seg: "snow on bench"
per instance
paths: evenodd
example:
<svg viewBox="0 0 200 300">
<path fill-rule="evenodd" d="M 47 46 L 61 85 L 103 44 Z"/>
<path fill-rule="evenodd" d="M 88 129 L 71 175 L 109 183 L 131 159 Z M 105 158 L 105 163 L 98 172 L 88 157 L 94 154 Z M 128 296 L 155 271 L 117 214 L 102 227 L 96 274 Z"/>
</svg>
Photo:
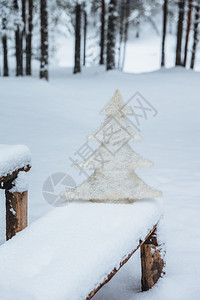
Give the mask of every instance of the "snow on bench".
<svg viewBox="0 0 200 300">
<path fill-rule="evenodd" d="M 27 299 L 42 300 L 46 299 L 51 300 L 57 300 L 61 299 L 70 300 L 91 299 L 94 294 L 108 279 L 113 270 L 117 271 L 123 261 L 136 249 L 142 239 L 143 242 L 149 233 L 159 221 L 162 215 L 162 205 L 158 200 L 148 199 L 137 201 L 131 204 L 72 203 L 64 207 L 55 208 L 54 210 L 38 220 L 16 236 L 0 247 L 0 298 L 6 300 L 14 299 L 16 300 Z"/>
<path fill-rule="evenodd" d="M 31 155 L 30 151 L 26 146 L 22 145 L 4 145 L 0 144 L 0 178 L 8 175 L 13 173 L 15 171 L 27 167 L 28 165 L 31 166 Z"/>
</svg>

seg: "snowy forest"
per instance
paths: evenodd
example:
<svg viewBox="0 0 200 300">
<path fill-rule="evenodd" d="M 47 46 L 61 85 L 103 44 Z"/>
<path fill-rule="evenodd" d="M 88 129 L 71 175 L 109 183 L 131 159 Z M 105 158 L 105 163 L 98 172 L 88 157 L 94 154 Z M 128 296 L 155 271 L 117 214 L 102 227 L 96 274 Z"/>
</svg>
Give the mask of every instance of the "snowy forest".
<svg viewBox="0 0 200 300">
<path fill-rule="evenodd" d="M 74 49 L 73 73 L 77 73 L 81 72 L 82 67 L 92 63 L 106 66 L 106 70 L 118 69 L 123 71 L 126 55 L 126 47 L 130 37 L 140 39 L 141 32 L 146 23 L 149 23 L 154 31 L 160 36 L 160 66 L 164 68 L 166 57 L 165 43 L 167 34 L 174 34 L 176 37 L 176 47 L 174 47 L 175 57 L 174 66 L 182 66 L 193 69 L 195 66 L 195 59 L 198 48 L 198 42 L 199 36 L 198 32 L 199 20 L 200 2 L 192 0 L 181 0 L 177 1 L 169 0 L 141 0 L 135 1 L 127 0 L 93 1 L 43 0 L 39 1 L 29 0 L 0 0 L 0 15 L 2 51 L 1 55 L 2 59 L 1 76 L 9 76 L 10 62 L 11 58 L 15 57 L 15 72 L 16 76 L 30 76 L 32 73 L 32 64 L 35 59 L 40 62 L 39 76 L 48 80 L 49 74 L 49 70 L 48 65 L 53 58 L 57 50 L 56 41 L 60 36 L 65 36 L 66 39 L 73 35 L 74 40 L 73 51 Z M 163 20 L 158 24 L 158 14 Z M 137 56 L 133 58 L 137 61 Z"/>
<path fill-rule="evenodd" d="M 200 0 L 0 0 L 0 253 L 0 300 L 200 300 L 200 229 L 200 116 Z"/>
</svg>

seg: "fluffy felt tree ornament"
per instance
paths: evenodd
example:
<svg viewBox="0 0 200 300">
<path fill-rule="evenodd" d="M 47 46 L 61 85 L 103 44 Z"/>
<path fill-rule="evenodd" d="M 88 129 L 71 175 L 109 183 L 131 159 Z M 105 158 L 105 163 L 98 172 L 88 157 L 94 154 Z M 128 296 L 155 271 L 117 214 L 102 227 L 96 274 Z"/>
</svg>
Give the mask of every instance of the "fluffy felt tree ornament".
<svg viewBox="0 0 200 300">
<path fill-rule="evenodd" d="M 153 189 L 138 177 L 134 170 L 137 168 L 143 168 L 153 166 L 152 162 L 144 158 L 138 154 L 130 147 L 129 142 L 139 141 L 143 138 L 130 126 L 130 122 L 126 119 L 126 115 L 132 114 L 132 111 L 124 105 L 118 89 L 110 101 L 100 113 L 107 116 L 102 124 L 95 132 L 88 136 L 88 140 L 94 140 L 99 142 L 100 144 L 99 148 L 83 161 L 78 164 L 77 167 L 83 169 L 94 170 L 93 174 L 81 184 L 75 188 L 66 190 L 62 195 L 69 200 L 107 202 L 117 203 L 130 202 L 142 199 L 158 197 L 162 195 L 160 191 Z"/>
</svg>

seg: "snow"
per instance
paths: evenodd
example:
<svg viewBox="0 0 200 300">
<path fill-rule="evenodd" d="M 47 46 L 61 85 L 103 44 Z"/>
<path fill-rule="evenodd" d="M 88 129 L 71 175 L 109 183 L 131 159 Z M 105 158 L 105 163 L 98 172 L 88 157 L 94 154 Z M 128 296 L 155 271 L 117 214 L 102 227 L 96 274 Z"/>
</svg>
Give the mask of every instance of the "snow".
<svg viewBox="0 0 200 300">
<path fill-rule="evenodd" d="M 11 188 L 10 192 L 14 192 L 23 193 L 23 192 L 28 190 L 28 186 L 27 173 L 24 171 L 20 171 L 17 176 L 17 178 L 13 181 L 14 185 L 12 189 Z"/>
<path fill-rule="evenodd" d="M 16 211 L 12 208 L 10 208 L 10 212 L 11 211 L 13 215 L 16 215 Z"/>
<path fill-rule="evenodd" d="M 25 167 L 29 165 L 31 166 L 31 155 L 30 151 L 26 146 L 22 145 L 4 145 L 0 144 L 0 177 L 2 177 L 12 173 L 17 170 L 21 168 Z"/>
<path fill-rule="evenodd" d="M 71 166 L 72 162 L 67 158 L 72 157 L 82 161 L 76 152 L 85 142 L 85 137 L 96 129 L 102 121 L 102 116 L 98 114 L 112 96 L 117 87 L 121 92 L 125 102 L 138 90 L 158 111 L 156 118 L 149 116 L 147 120 L 142 119 L 140 128 L 143 138 L 142 142 L 134 143 L 134 150 L 155 163 L 154 168 L 136 170 L 140 177 L 149 184 L 163 191 L 164 213 L 165 217 L 167 256 L 166 275 L 152 290 L 140 294 L 140 271 L 139 252 L 126 264 L 112 280 L 97 293 L 93 300 L 144 300 L 167 299 L 184 300 L 199 300 L 200 290 L 199 284 L 200 272 L 199 254 L 200 250 L 199 216 L 200 206 L 199 196 L 200 192 L 200 162 L 199 158 L 200 138 L 199 132 L 200 124 L 199 112 L 200 108 L 200 73 L 189 71 L 179 68 L 146 74 L 135 75 L 118 72 L 111 72 L 105 73 L 103 68 L 93 68 L 83 69 L 83 74 L 72 76 L 72 69 L 62 68 L 58 70 L 50 70 L 50 83 L 41 81 L 37 78 L 0 78 L 0 121 L 1 127 L 0 138 L 2 144 L 25 144 L 31 149 L 33 159 L 29 182 L 29 224 L 53 209 L 43 198 L 42 193 L 43 184 L 50 175 L 59 172 L 70 174 L 78 185 L 86 178 L 84 174 L 79 175 L 79 171 Z M 32 264 L 20 267 L 30 273 L 39 270 L 34 265 L 38 253 L 33 257 Z M 4 215 L 3 201 L 1 201 L 0 213 L 1 227 L 1 239 L 3 239 L 4 226 L 2 222 Z M 43 254 L 43 266 L 48 267 L 52 255 L 48 251 Z M 58 233 L 55 220 L 55 227 L 52 233 L 52 248 L 57 248 L 55 243 Z M 48 278 L 48 272 L 44 272 L 43 276 L 50 280 L 46 289 L 51 289 L 56 279 L 56 275 L 52 278 Z M 43 240 L 37 237 L 38 241 L 44 248 L 47 240 L 43 234 Z M 65 288 L 66 283 L 61 282 L 59 291 Z M 65 214 L 70 205 L 60 209 Z M 16 263 L 16 256 L 10 256 L 11 261 Z M 63 227 L 71 214 L 63 219 Z M 30 258 L 34 247 L 25 256 Z M 8 243 L 15 243 L 18 239 L 14 239 Z M 91 142 L 91 146 L 96 150 L 96 146 Z M 4 277 L 4 284 L 8 278 Z M 53 227 L 50 221 L 48 226 Z M 61 186 L 58 191 L 65 188 Z M 105 222 L 103 216 L 101 223 Z M 2 200 L 4 194 L 0 194 Z"/>
<path fill-rule="evenodd" d="M 76 300 L 85 299 L 91 291 L 99 285 L 114 268 L 119 268 L 121 262 L 138 246 L 140 239 L 144 240 L 148 233 L 159 220 L 162 213 L 162 203 L 152 199 L 147 201 L 137 202 L 131 205 L 120 205 L 77 203 L 79 204 L 72 203 L 65 207 L 58 208 L 37 221 L 28 228 L 7 243 L 0 247 L 0 291 L 1 299 L 8 300 L 15 298 L 15 300 L 27 299 L 48 300 L 63 299 Z M 12 284 L 12 288 L 8 288 L 8 281 Z"/>
</svg>

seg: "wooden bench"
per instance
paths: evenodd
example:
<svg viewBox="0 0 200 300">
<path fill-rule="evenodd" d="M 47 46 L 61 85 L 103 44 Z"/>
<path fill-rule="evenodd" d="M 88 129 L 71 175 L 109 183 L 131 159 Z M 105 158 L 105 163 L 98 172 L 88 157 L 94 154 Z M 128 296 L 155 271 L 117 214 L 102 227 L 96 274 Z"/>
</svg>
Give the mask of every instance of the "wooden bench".
<svg viewBox="0 0 200 300">
<path fill-rule="evenodd" d="M 157 228 L 156 224 L 143 241 L 140 242 L 136 249 L 133 250 L 125 259 L 121 261 L 119 268 L 112 269 L 112 271 L 103 282 L 98 285 L 98 287 L 91 291 L 86 300 L 90 300 L 98 291 L 102 287 L 112 279 L 112 278 L 122 267 L 132 256 L 140 248 L 141 258 L 141 271 L 142 269 L 141 283 L 142 291 L 146 291 L 153 287 L 161 277 L 165 274 L 164 270 L 165 264 L 163 253 L 162 245 L 159 245 L 156 232 Z"/>
<path fill-rule="evenodd" d="M 142 292 L 150 289 L 164 273 L 164 257 L 163 244 L 160 240 L 160 221 L 162 210 L 158 201 L 150 199 L 143 201 L 138 201 L 133 204 L 123 204 L 72 203 L 67 206 L 57 208 L 32 224 L 0 248 L 0 298 L 11 299 L 16 293 L 23 299 L 68 299 L 72 300 L 91 299 L 103 285 L 107 283 L 132 256 L 139 248 L 141 252 L 142 280 Z M 9 289 L 5 278 L 9 278 L 9 282 L 12 282 L 12 289 Z M 159 239 L 156 237 L 159 231 Z"/>
</svg>

